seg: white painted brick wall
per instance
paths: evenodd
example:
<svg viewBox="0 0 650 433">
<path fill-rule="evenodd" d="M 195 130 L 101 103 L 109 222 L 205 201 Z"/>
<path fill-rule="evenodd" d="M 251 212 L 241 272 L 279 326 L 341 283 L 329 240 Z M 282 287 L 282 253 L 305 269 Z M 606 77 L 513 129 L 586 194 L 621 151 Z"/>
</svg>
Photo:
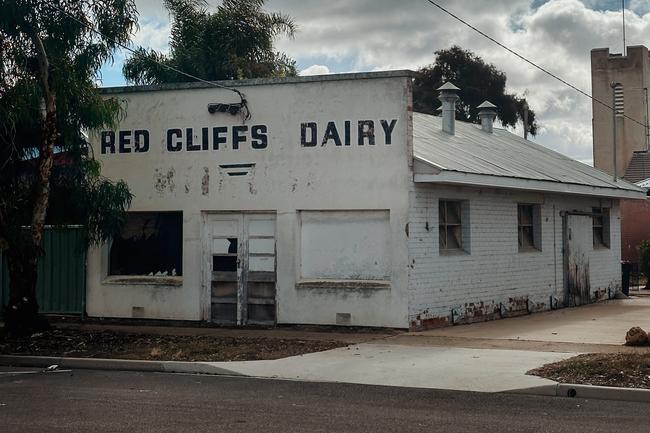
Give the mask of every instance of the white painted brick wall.
<svg viewBox="0 0 650 433">
<path fill-rule="evenodd" d="M 618 202 L 614 200 L 554 194 L 543 194 L 502 190 L 414 184 L 410 192 L 409 231 L 409 321 L 412 327 L 424 326 L 427 319 L 451 317 L 451 309 L 463 316 L 466 304 L 483 302 L 507 305 L 510 298 L 528 298 L 531 306 L 540 304 L 537 309 L 549 309 L 550 296 L 563 300 L 562 222 L 561 211 L 590 211 L 595 206 L 611 207 L 611 248 L 594 250 L 591 242 L 583 248 L 589 252 L 591 291 L 620 287 L 620 227 Z M 468 200 L 470 207 L 470 240 L 471 250 L 468 254 L 440 255 L 438 239 L 438 203 L 440 199 Z M 541 205 L 542 251 L 518 252 L 517 203 L 537 203 Z"/>
</svg>

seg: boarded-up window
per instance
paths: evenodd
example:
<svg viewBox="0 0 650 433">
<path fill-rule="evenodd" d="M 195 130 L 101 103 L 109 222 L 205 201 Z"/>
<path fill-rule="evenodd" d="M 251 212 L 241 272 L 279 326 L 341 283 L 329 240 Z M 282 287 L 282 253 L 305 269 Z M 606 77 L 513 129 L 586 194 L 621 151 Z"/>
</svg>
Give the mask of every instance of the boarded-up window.
<svg viewBox="0 0 650 433">
<path fill-rule="evenodd" d="M 610 244 L 610 223 L 609 208 L 593 208 L 592 211 L 593 215 L 592 219 L 593 223 L 593 244 L 594 248 L 609 248 Z"/>
<path fill-rule="evenodd" d="M 519 250 L 521 251 L 542 250 L 541 239 L 541 206 L 532 204 L 518 204 L 518 240 Z"/>
<path fill-rule="evenodd" d="M 182 212 L 130 212 L 128 216 L 127 222 L 120 235 L 114 238 L 110 249 L 109 264 L 109 275 L 171 276 L 182 275 Z"/>
<path fill-rule="evenodd" d="M 390 280 L 390 234 L 389 211 L 300 211 L 301 231 L 301 255 L 300 260 L 301 278 L 306 279 L 365 280 Z"/>
<path fill-rule="evenodd" d="M 461 201 L 441 200 L 439 202 L 439 246 L 441 251 L 459 251 L 463 250 L 463 207 Z"/>
</svg>

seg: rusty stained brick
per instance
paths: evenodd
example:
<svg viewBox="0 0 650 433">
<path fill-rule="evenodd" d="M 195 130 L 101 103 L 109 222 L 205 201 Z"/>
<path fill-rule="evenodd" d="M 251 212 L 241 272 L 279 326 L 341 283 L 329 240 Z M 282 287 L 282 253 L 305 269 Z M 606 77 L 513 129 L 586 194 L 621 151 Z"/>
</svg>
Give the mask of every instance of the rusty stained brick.
<svg viewBox="0 0 650 433">
<path fill-rule="evenodd" d="M 479 322 L 501 318 L 500 304 L 494 302 L 494 301 L 487 303 L 482 301 L 475 303 L 466 303 L 464 306 L 464 311 L 460 312 L 456 310 L 455 312 L 460 314 L 454 318 L 454 324 L 459 324 Z"/>
<path fill-rule="evenodd" d="M 415 319 L 410 322 L 409 330 L 414 331 L 420 331 L 429 329 L 433 329 L 445 327 L 450 325 L 450 316 L 427 317 L 423 317 L 427 315 L 420 314 Z"/>
<path fill-rule="evenodd" d="M 442 316 L 431 316 L 428 310 L 423 311 L 410 321 L 409 329 L 412 331 L 419 331 L 429 329 L 433 329 L 458 324 L 466 324 L 519 316 L 528 314 L 531 312 L 543 311 L 549 309 L 548 304 L 544 302 L 528 303 L 528 299 L 526 296 L 509 298 L 507 302 L 503 303 L 499 303 L 494 301 L 486 302 L 482 301 L 474 303 L 467 303 L 460 307 L 453 308 L 453 323 L 451 318 L 452 314 L 450 308 L 450 314 Z"/>
</svg>

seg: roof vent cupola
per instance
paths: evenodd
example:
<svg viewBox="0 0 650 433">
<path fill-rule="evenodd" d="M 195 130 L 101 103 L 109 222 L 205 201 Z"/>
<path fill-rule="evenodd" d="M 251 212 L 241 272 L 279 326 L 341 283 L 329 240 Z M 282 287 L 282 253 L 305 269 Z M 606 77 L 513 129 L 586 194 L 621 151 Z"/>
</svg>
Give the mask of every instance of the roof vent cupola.
<svg viewBox="0 0 650 433">
<path fill-rule="evenodd" d="M 495 105 L 486 100 L 476 107 L 480 110 L 478 114 L 481 122 L 481 126 L 482 130 L 488 133 L 493 133 L 493 124 L 497 114 Z"/>
<path fill-rule="evenodd" d="M 456 91 L 461 90 L 450 82 L 447 82 L 437 89 L 440 93 L 438 98 L 442 103 L 442 128 L 444 132 L 453 135 L 455 134 L 455 106 L 456 102 L 459 98 Z"/>
</svg>

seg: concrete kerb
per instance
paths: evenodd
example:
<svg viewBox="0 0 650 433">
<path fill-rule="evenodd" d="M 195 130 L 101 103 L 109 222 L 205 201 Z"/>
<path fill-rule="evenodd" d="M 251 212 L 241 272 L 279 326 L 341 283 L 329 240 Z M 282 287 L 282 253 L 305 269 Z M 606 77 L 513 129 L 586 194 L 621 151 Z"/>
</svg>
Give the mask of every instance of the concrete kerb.
<svg viewBox="0 0 650 433">
<path fill-rule="evenodd" d="M 4 366 L 19 367 L 27 367 L 46 368 L 53 365 L 58 365 L 59 368 L 74 369 L 118 370 L 125 371 L 158 372 L 175 373 L 184 373 L 207 374 L 235 376 L 245 376 L 240 373 L 212 365 L 208 363 L 198 362 L 164 361 L 128 360 L 114 359 L 88 358 L 53 357 L 28 356 L 0 355 L 0 365 Z"/>
<path fill-rule="evenodd" d="M 545 385 L 537 387 L 504 391 L 504 393 L 511 393 L 531 395 L 548 396 L 589 399 L 610 400 L 640 402 L 650 402 L 650 389 L 643 389 L 601 386 L 574 384 L 558 384 L 552 385 Z"/>
<path fill-rule="evenodd" d="M 83 369 L 173 373 L 206 374 L 231 376 L 252 377 L 248 375 L 202 362 L 158 361 L 131 360 L 88 358 L 50 357 L 30 356 L 0 355 L 0 366 L 45 368 L 55 365 L 64 369 Z M 650 390 L 646 389 L 625 388 L 572 384 L 559 384 L 545 385 L 530 388 L 514 389 L 500 392 L 502 393 L 519 394 L 558 397 L 643 402 L 650 403 Z"/>
</svg>

